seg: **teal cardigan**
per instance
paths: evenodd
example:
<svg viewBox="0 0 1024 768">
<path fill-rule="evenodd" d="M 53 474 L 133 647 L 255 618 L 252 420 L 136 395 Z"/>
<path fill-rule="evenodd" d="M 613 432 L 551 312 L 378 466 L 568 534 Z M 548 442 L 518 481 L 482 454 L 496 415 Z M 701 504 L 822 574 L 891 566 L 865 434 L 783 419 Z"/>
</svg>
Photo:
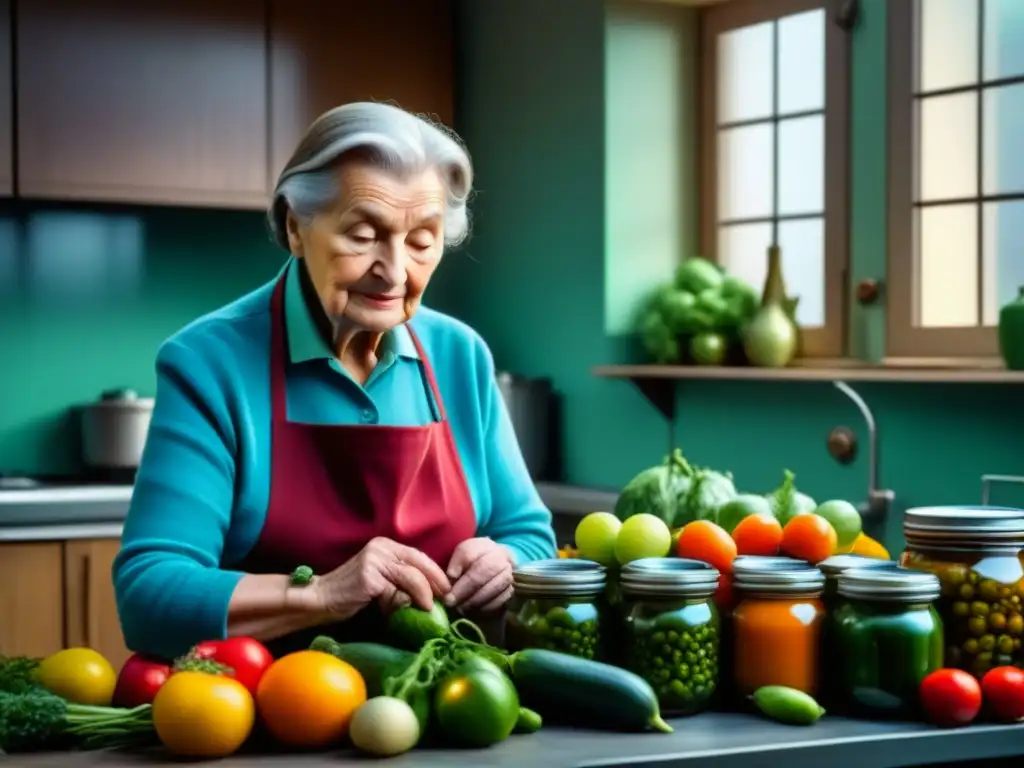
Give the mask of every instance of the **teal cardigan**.
<svg viewBox="0 0 1024 768">
<path fill-rule="evenodd" d="M 193 322 L 161 345 L 157 357 L 157 396 L 148 438 L 113 571 L 119 613 L 125 640 L 131 650 L 170 658 L 181 654 L 198 641 L 225 637 L 229 599 L 243 573 L 233 569 L 256 543 L 265 520 L 269 496 L 270 408 L 269 378 L 270 298 L 276 279 L 233 303 Z M 555 556 L 555 544 L 550 515 L 532 483 L 495 380 L 493 358 L 483 339 L 463 322 L 421 306 L 412 322 L 437 378 L 474 503 L 480 536 L 488 536 L 512 549 L 518 563 Z M 422 379 L 422 366 L 407 329 L 401 326 L 383 337 L 376 371 L 362 387 L 347 375 L 320 334 L 301 292 L 298 263 L 291 259 L 286 266 L 285 319 L 291 362 L 287 376 L 288 419 L 310 423 L 405 425 L 427 424 L 433 419 L 433 407 Z"/>
</svg>

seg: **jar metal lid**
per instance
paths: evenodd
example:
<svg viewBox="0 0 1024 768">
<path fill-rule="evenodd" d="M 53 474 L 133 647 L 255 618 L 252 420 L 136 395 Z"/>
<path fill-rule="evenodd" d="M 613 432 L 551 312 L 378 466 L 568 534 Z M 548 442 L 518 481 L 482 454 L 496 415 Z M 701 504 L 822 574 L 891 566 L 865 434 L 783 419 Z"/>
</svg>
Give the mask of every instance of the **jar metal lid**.
<svg viewBox="0 0 1024 768">
<path fill-rule="evenodd" d="M 734 587 L 750 596 L 779 594 L 784 595 L 818 596 L 824 590 L 825 576 L 820 570 L 803 561 L 781 557 L 766 557 L 748 556 L 736 561 L 733 569 Z"/>
<path fill-rule="evenodd" d="M 838 580 L 838 594 L 844 597 L 891 602 L 933 602 L 940 596 L 941 588 L 939 579 L 935 574 L 903 568 L 881 569 L 853 568 L 840 574 Z"/>
<path fill-rule="evenodd" d="M 951 505 L 913 508 L 906 510 L 903 525 L 904 536 L 909 543 L 961 546 L 986 543 L 1007 545 L 1024 544 L 1024 510 L 1010 507 Z"/>
<path fill-rule="evenodd" d="M 896 561 L 867 557 L 861 555 L 845 554 L 843 555 L 835 555 L 817 564 L 817 568 L 823 572 L 828 579 L 836 577 L 845 571 L 854 568 L 879 569 L 895 569 L 900 567 Z"/>
<path fill-rule="evenodd" d="M 571 596 L 595 596 L 603 591 L 606 583 L 606 569 L 596 562 L 573 558 L 555 558 L 523 564 L 513 572 L 513 585 L 515 593 L 522 596 L 555 597 L 560 595 Z"/>
<path fill-rule="evenodd" d="M 707 563 L 691 559 L 667 558 L 646 558 L 634 561 L 623 567 L 620 573 L 620 582 L 623 592 L 632 596 L 653 595 L 688 597 L 711 597 L 717 588 L 719 580 L 719 572 Z"/>
</svg>

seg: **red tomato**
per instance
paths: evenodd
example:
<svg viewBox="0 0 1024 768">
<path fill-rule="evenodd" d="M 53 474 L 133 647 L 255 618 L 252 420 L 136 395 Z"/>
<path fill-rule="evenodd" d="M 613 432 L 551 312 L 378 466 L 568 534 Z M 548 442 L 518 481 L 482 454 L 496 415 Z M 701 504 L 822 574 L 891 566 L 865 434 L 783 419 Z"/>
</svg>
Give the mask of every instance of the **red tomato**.
<svg viewBox="0 0 1024 768">
<path fill-rule="evenodd" d="M 965 671 L 957 669 L 940 669 L 923 678 L 920 688 L 920 697 L 922 706 L 931 721 L 937 725 L 950 727 L 970 724 L 977 716 L 982 706 L 982 689 L 977 679 Z"/>
<path fill-rule="evenodd" d="M 985 703 L 996 719 L 1006 722 L 1015 722 L 1024 719 L 1024 671 L 1015 667 L 1003 666 L 992 669 L 983 676 L 981 683 Z"/>
<path fill-rule="evenodd" d="M 273 657 L 267 649 L 257 640 L 245 637 L 233 637 L 223 640 L 207 641 L 196 646 L 193 650 L 194 655 L 200 658 L 211 660 L 230 668 L 233 677 L 255 695 L 259 683 L 264 673 L 274 661 Z"/>
<path fill-rule="evenodd" d="M 138 654 L 134 654 L 126 660 L 119 673 L 113 697 L 113 706 L 130 708 L 143 704 L 150 704 L 171 673 L 171 666 L 164 661 Z"/>
</svg>

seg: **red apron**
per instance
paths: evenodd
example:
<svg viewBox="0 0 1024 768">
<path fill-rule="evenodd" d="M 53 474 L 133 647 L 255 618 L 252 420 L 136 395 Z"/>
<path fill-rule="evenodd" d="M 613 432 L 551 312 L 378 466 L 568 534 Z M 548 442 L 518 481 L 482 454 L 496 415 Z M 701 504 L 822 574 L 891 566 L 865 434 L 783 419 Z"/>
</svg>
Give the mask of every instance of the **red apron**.
<svg viewBox="0 0 1024 768">
<path fill-rule="evenodd" d="M 283 305 L 285 280 L 283 275 L 274 288 L 271 303 L 271 451 L 269 503 L 264 527 L 253 550 L 237 568 L 248 573 L 289 573 L 300 565 L 308 565 L 318 574 L 327 573 L 355 556 L 374 537 L 382 536 L 423 551 L 445 570 L 457 544 L 476 535 L 477 525 L 473 503 L 433 370 L 414 331 L 408 330 L 422 363 L 427 393 L 434 398 L 436 421 L 425 426 L 325 425 L 292 422 L 287 419 L 286 372 L 289 364 Z M 346 622 L 293 635 L 269 644 L 276 656 L 308 645 L 312 636 L 323 633 L 345 640 L 379 640 L 383 619 L 374 603 Z"/>
</svg>

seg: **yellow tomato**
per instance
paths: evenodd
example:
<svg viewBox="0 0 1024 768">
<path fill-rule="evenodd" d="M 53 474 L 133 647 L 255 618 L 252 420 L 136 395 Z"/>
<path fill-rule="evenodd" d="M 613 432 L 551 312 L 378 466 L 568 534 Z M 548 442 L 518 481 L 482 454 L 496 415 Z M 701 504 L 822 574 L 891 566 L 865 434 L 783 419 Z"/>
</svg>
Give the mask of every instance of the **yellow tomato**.
<svg viewBox="0 0 1024 768">
<path fill-rule="evenodd" d="M 861 533 L 854 542 L 848 551 L 852 554 L 866 557 L 882 559 L 886 560 L 891 559 L 888 551 L 881 543 L 862 533 Z"/>
<path fill-rule="evenodd" d="M 37 669 L 37 681 L 45 688 L 72 703 L 93 706 L 110 706 L 117 680 L 117 674 L 108 661 L 100 653 L 88 648 L 70 648 L 58 652 L 44 659 Z"/>
<path fill-rule="evenodd" d="M 252 731 L 255 720 L 255 706 L 252 696 L 242 684 L 230 677 L 199 671 L 181 671 L 173 674 L 157 693 L 152 705 L 152 718 L 157 735 L 165 747 L 176 755 L 197 758 L 217 758 L 229 756 L 242 746 Z"/>
</svg>

